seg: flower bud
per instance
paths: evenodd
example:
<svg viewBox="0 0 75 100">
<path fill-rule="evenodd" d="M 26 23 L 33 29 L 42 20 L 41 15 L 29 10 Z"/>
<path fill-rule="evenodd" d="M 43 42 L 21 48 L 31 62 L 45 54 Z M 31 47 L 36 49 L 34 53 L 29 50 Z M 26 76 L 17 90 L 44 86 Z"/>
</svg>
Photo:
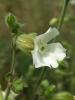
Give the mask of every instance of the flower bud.
<svg viewBox="0 0 75 100">
<path fill-rule="evenodd" d="M 17 48 L 21 50 L 22 51 L 27 53 L 28 51 L 28 53 L 32 51 L 30 50 L 33 50 L 34 46 L 34 41 L 32 36 L 30 35 L 23 34 L 19 36 L 18 37 L 16 41 L 16 44 Z"/>
<path fill-rule="evenodd" d="M 16 22 L 16 18 L 13 14 L 9 13 L 6 17 L 5 19 L 7 26 L 11 27 L 12 28 L 13 28 Z"/>
<path fill-rule="evenodd" d="M 58 22 L 58 18 L 55 17 L 51 19 L 49 23 L 49 25 L 53 25 L 57 23 Z"/>
</svg>

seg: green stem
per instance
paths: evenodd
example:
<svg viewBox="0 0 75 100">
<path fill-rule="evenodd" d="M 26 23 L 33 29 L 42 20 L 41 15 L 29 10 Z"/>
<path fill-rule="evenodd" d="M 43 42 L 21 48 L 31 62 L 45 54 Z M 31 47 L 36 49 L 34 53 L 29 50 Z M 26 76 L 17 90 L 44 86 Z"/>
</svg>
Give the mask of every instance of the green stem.
<svg viewBox="0 0 75 100">
<path fill-rule="evenodd" d="M 13 38 L 12 41 L 12 57 L 11 68 L 10 72 L 12 75 L 13 77 L 15 73 L 15 69 L 14 71 L 15 67 L 15 60 L 16 56 L 15 58 L 16 54 L 16 43 L 15 45 L 16 41 L 16 36 L 13 41 Z"/>
<path fill-rule="evenodd" d="M 16 38 L 14 42 L 13 40 L 13 36 L 12 38 L 12 59 L 10 72 L 11 76 L 9 79 L 6 92 L 5 99 L 6 100 L 8 100 L 8 96 L 9 96 L 12 85 L 13 78 L 15 73 L 15 61 L 16 49 L 16 45 L 15 44 Z"/>
<path fill-rule="evenodd" d="M 39 79 L 35 88 L 36 92 L 43 78 L 44 77 L 47 70 L 45 67 L 44 67 L 41 72 Z"/>
<path fill-rule="evenodd" d="M 66 13 L 67 7 L 70 0 L 64 0 L 64 4 L 62 10 L 60 18 L 58 25 L 58 29 L 59 31 L 62 27 L 63 21 L 64 23 L 64 18 Z"/>
<path fill-rule="evenodd" d="M 48 68 L 44 67 L 41 72 L 39 79 L 34 89 L 34 93 L 35 91 L 33 98 L 33 100 L 36 100 L 36 94 L 41 82 L 45 76 L 47 71 L 47 69 Z"/>
<path fill-rule="evenodd" d="M 5 99 L 3 100 L 8 100 L 8 97 L 10 93 L 11 86 L 12 86 L 10 81 L 9 80 L 6 92 Z"/>
</svg>

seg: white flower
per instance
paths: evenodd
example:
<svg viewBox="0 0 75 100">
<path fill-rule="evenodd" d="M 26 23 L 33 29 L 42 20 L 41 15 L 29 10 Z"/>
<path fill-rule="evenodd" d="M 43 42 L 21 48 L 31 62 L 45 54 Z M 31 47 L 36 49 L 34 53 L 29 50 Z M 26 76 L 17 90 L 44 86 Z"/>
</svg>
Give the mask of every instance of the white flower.
<svg viewBox="0 0 75 100">
<path fill-rule="evenodd" d="M 33 63 L 35 66 L 35 68 L 38 68 L 43 66 L 47 66 L 55 68 L 59 67 L 58 66 L 58 62 L 63 60 L 66 56 L 66 52 L 65 54 L 66 51 L 64 47 L 63 49 L 63 46 L 59 43 L 50 43 L 49 45 L 49 41 L 50 41 L 58 35 L 59 35 L 59 33 L 57 29 L 55 28 L 49 28 L 48 31 L 41 35 L 35 37 L 34 42 L 34 48 L 32 52 L 31 51 L 33 58 Z"/>
<path fill-rule="evenodd" d="M 75 0 L 70 0 L 70 4 L 75 5 Z"/>
</svg>

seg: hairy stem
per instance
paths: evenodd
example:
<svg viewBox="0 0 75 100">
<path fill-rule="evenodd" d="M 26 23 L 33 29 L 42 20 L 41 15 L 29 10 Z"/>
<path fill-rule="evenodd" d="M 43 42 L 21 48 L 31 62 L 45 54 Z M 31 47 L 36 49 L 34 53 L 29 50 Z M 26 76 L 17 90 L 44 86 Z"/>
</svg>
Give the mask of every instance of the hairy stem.
<svg viewBox="0 0 75 100">
<path fill-rule="evenodd" d="M 14 77 L 15 71 L 15 62 L 16 50 L 16 44 L 15 46 L 16 38 L 13 42 L 13 36 L 12 39 L 12 58 L 10 71 L 11 77 L 10 77 L 8 82 L 6 91 L 5 100 L 9 100 L 8 99 L 10 92 L 10 91 L 12 87 L 12 82 Z"/>
<path fill-rule="evenodd" d="M 35 88 L 35 90 L 36 92 L 42 80 L 46 73 L 47 69 L 44 67 L 41 72 L 40 76 Z"/>
<path fill-rule="evenodd" d="M 41 72 L 40 77 L 39 75 L 39 80 L 38 80 L 36 85 L 34 89 L 34 91 L 33 100 L 36 100 L 36 94 L 38 89 L 40 85 L 40 84 L 45 76 L 47 71 L 47 69 L 48 68 L 44 67 Z"/>
</svg>

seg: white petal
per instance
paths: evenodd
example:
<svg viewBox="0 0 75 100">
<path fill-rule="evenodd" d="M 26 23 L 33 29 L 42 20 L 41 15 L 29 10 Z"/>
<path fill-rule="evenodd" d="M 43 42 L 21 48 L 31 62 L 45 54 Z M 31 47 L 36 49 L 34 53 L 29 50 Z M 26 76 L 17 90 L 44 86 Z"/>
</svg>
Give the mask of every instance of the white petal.
<svg viewBox="0 0 75 100">
<path fill-rule="evenodd" d="M 50 27 L 45 33 L 38 36 L 36 36 L 35 41 L 35 42 L 39 43 L 41 40 L 42 43 L 46 43 L 53 39 L 54 38 L 58 35 L 59 35 L 59 33 L 57 29 L 56 28 L 52 28 Z"/>
<path fill-rule="evenodd" d="M 66 56 L 66 49 L 64 48 L 63 47 L 60 43 L 50 43 L 52 44 L 48 44 L 48 47 L 50 51 L 50 55 L 52 53 L 55 57 L 57 61 L 62 61 Z"/>
<path fill-rule="evenodd" d="M 52 54 L 51 55 L 49 51 L 48 55 L 45 56 L 45 54 L 42 58 L 43 60 L 46 65 L 47 66 L 51 67 L 56 68 L 58 67 L 58 63 L 54 56 Z"/>
<path fill-rule="evenodd" d="M 32 52 L 33 60 L 33 64 L 34 64 L 36 68 L 44 66 L 49 66 L 50 67 L 57 68 L 58 66 L 58 61 L 62 61 L 66 56 L 66 49 L 64 49 L 62 45 L 59 43 L 51 43 L 53 44 L 48 44 L 47 48 L 48 48 L 46 52 L 47 53 L 43 53 L 39 52 L 38 48 L 33 50 Z"/>
<path fill-rule="evenodd" d="M 46 66 L 43 61 L 42 62 L 41 56 L 38 51 L 33 50 L 31 53 L 32 53 L 33 61 L 33 65 L 35 65 L 35 68 L 40 68 L 38 67 Z"/>
<path fill-rule="evenodd" d="M 48 53 L 47 51 L 47 55 L 45 54 L 42 55 L 39 51 L 37 51 L 33 50 L 32 53 L 33 59 L 33 63 L 35 66 L 35 68 L 44 67 L 42 66 L 47 66 L 55 68 L 58 67 L 58 63 L 54 56 L 55 55 L 50 54 L 50 50 Z"/>
</svg>

